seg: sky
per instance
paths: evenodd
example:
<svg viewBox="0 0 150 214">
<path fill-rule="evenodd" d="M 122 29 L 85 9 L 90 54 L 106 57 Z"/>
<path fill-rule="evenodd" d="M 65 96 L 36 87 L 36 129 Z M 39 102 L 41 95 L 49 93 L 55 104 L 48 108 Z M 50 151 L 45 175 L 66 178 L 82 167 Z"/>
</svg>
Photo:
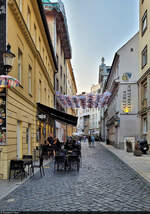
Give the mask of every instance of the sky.
<svg viewBox="0 0 150 214">
<path fill-rule="evenodd" d="M 66 12 L 70 39 L 72 48 L 72 60 L 71 60 L 76 81 L 77 86 L 78 94 L 82 92 L 89 92 L 92 85 L 98 83 L 98 78 L 99 66 L 101 63 L 101 58 L 104 57 L 106 65 L 111 66 L 115 53 L 119 49 L 135 34 L 139 31 L 139 0 L 61 0 L 64 4 Z"/>
</svg>

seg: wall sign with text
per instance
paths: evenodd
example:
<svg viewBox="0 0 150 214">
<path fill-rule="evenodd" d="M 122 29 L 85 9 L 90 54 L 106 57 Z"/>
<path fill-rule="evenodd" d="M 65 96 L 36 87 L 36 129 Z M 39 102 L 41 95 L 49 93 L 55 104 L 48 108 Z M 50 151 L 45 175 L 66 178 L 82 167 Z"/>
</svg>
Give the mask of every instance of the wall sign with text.
<svg viewBox="0 0 150 214">
<path fill-rule="evenodd" d="M 0 96 L 0 145 L 6 144 L 6 88 L 2 88 L 4 89 L 1 89 Z"/>
<path fill-rule="evenodd" d="M 128 113 L 132 111 L 131 96 L 131 85 L 127 85 L 127 88 L 124 89 L 122 95 L 121 108 L 124 113 Z"/>
</svg>

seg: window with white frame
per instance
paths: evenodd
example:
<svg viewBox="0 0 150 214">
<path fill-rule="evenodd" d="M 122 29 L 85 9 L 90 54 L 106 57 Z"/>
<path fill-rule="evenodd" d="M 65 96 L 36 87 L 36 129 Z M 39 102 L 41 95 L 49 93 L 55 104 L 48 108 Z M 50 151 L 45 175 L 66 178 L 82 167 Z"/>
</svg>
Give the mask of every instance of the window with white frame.
<svg viewBox="0 0 150 214">
<path fill-rule="evenodd" d="M 142 68 L 144 68 L 147 63 L 147 45 L 146 45 L 142 52 Z"/>
<path fill-rule="evenodd" d="M 148 130 L 148 124 L 147 117 L 144 117 L 143 120 L 143 134 L 146 134 Z"/>
<path fill-rule="evenodd" d="M 146 10 L 142 18 L 142 22 L 141 27 L 142 36 L 143 36 L 147 28 L 147 10 Z"/>
<path fill-rule="evenodd" d="M 32 68 L 29 64 L 28 73 L 28 93 L 31 94 L 32 94 Z"/>
<path fill-rule="evenodd" d="M 21 79 L 22 65 L 22 51 L 21 53 L 20 49 L 18 49 L 18 77 L 17 77 L 19 82 L 21 83 Z"/>
</svg>

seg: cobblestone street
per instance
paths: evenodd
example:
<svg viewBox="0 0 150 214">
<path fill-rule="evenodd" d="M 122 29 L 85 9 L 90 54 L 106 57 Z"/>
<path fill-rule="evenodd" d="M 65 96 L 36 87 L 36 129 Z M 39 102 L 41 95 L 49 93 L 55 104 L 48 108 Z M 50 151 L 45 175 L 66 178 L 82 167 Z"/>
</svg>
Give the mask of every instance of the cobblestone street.
<svg viewBox="0 0 150 214">
<path fill-rule="evenodd" d="M 17 188 L 17 189 L 0 201 L 0 211 L 120 211 L 146 211 L 150 210 L 150 186 L 140 176 L 121 161 L 113 154 L 104 148 L 101 144 L 97 142 L 94 147 L 89 148 L 88 143 L 82 143 L 82 166 L 78 172 L 74 170 L 69 172 L 59 171 L 54 174 L 52 162 L 45 167 L 45 177 L 41 178 L 39 172 L 25 183 Z"/>
</svg>

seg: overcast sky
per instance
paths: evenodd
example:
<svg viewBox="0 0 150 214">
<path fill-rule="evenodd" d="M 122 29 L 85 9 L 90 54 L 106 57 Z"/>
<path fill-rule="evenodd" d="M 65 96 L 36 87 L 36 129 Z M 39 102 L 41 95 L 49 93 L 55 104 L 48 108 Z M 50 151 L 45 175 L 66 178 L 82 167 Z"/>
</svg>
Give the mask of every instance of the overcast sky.
<svg viewBox="0 0 150 214">
<path fill-rule="evenodd" d="M 92 84 L 98 84 L 98 67 L 101 62 L 101 58 L 104 57 L 106 65 L 111 65 L 115 52 L 133 36 L 138 31 L 139 27 L 139 0 L 61 0 L 64 4 L 66 12 L 70 38 L 71 42 L 72 50 L 72 64 L 74 72 L 77 85 L 78 93 L 85 91 L 89 93 Z"/>
</svg>

